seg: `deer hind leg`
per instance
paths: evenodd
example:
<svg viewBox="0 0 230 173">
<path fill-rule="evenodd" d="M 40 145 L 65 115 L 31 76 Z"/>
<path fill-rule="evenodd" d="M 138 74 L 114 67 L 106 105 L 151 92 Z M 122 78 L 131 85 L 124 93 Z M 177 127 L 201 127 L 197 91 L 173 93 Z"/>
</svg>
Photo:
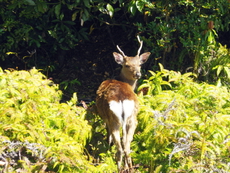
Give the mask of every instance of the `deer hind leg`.
<svg viewBox="0 0 230 173">
<path fill-rule="evenodd" d="M 131 153 L 130 146 L 133 139 L 133 136 L 136 128 L 137 122 L 136 124 L 136 119 L 133 117 L 129 117 L 128 120 L 127 125 L 126 123 L 125 129 L 122 129 L 126 131 L 126 135 L 124 136 L 123 137 L 124 154 L 125 156 L 125 163 L 126 167 L 130 169 L 131 171 L 132 167 L 132 160 L 130 154 Z"/>
<path fill-rule="evenodd" d="M 122 169 L 123 150 L 121 143 L 120 134 L 119 127 L 120 129 L 119 125 L 116 125 L 115 128 L 111 129 L 109 130 L 111 130 L 111 134 L 112 136 L 113 142 L 116 146 L 117 151 L 116 154 L 116 158 L 117 166 L 120 173 Z M 113 126 L 114 128 L 114 125 Z"/>
<path fill-rule="evenodd" d="M 107 124 L 109 123 L 106 123 L 107 139 L 109 146 L 112 146 L 113 139 L 112 138 L 111 130 Z"/>
<path fill-rule="evenodd" d="M 136 113 L 137 109 L 135 107 L 135 102 L 132 100 L 125 100 L 123 101 L 124 115 L 124 120 L 122 128 L 123 130 L 123 138 L 122 143 L 123 141 L 123 146 L 125 157 L 125 168 L 131 169 L 132 167 L 132 162 L 130 154 L 130 146 L 132 139 L 133 141 L 133 136 L 136 128 L 137 122 L 136 117 Z"/>
</svg>

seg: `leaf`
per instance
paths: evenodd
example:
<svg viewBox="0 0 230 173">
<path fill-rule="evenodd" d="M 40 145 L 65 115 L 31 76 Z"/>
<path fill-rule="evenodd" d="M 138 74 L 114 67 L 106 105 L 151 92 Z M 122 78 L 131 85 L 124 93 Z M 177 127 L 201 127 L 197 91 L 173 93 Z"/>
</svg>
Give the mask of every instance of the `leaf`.
<svg viewBox="0 0 230 173">
<path fill-rule="evenodd" d="M 60 16 L 60 20 L 63 20 L 64 16 L 64 13 L 61 13 Z"/>
<path fill-rule="evenodd" d="M 161 63 L 158 64 L 160 68 L 161 73 L 164 69 L 164 68 L 162 64 Z"/>
<path fill-rule="evenodd" d="M 144 88 L 149 88 L 151 86 L 149 84 L 145 83 L 143 84 L 138 87 L 138 91 L 139 91 Z"/>
<path fill-rule="evenodd" d="M 58 19 L 60 19 L 60 16 L 61 4 L 59 4 L 55 6 L 55 14 Z"/>
<path fill-rule="evenodd" d="M 224 71 L 226 72 L 228 79 L 230 79 L 230 69 L 228 67 L 224 67 Z"/>
<path fill-rule="evenodd" d="M 220 77 L 217 81 L 217 82 L 216 86 L 219 87 L 223 86 L 222 85 Z"/>
<path fill-rule="evenodd" d="M 17 57 L 17 53 L 15 52 L 8 52 L 6 53 L 7 55 L 16 54 Z"/>
<path fill-rule="evenodd" d="M 35 4 L 36 3 L 32 0 L 25 0 L 28 4 L 34 6 Z"/>
<path fill-rule="evenodd" d="M 114 8 L 109 4 L 107 4 L 106 8 L 108 11 L 109 16 L 112 18 L 114 13 Z"/>
<path fill-rule="evenodd" d="M 135 4 L 133 3 L 132 2 L 129 6 L 129 10 L 132 14 L 133 15 L 137 14 L 136 13 L 137 8 Z"/>
<path fill-rule="evenodd" d="M 75 11 L 72 15 L 72 21 L 75 21 L 76 20 L 77 14 L 79 11 Z"/>
<path fill-rule="evenodd" d="M 142 11 L 144 7 L 144 3 L 141 1 L 136 1 L 136 6 L 138 10 L 138 11 L 142 12 Z"/>
<path fill-rule="evenodd" d="M 71 21 L 66 21 L 62 22 L 70 25 L 75 25 L 75 22 Z"/>
<path fill-rule="evenodd" d="M 47 11 L 48 8 L 46 2 L 43 2 L 37 1 L 37 5 L 38 11 L 43 13 Z"/>
<path fill-rule="evenodd" d="M 161 171 L 162 165 L 161 165 L 157 166 L 157 167 L 154 171 L 153 173 L 160 173 Z"/>
<path fill-rule="evenodd" d="M 221 71 L 223 70 L 223 66 L 221 65 L 219 65 L 213 68 L 214 69 L 218 68 L 217 69 L 217 76 L 219 76 Z"/>
<path fill-rule="evenodd" d="M 84 9 L 82 14 L 82 18 L 81 18 L 84 22 L 88 20 L 90 16 L 90 15 L 87 9 Z"/>
<path fill-rule="evenodd" d="M 172 86 L 169 82 L 165 81 L 163 81 L 162 80 L 161 85 L 166 85 L 170 87 L 171 89 L 172 87 Z"/>
<path fill-rule="evenodd" d="M 157 75 L 156 74 L 156 73 L 150 70 L 148 72 L 153 76 Z"/>
<path fill-rule="evenodd" d="M 90 8 L 90 0 L 83 0 L 84 4 L 87 8 Z"/>
</svg>

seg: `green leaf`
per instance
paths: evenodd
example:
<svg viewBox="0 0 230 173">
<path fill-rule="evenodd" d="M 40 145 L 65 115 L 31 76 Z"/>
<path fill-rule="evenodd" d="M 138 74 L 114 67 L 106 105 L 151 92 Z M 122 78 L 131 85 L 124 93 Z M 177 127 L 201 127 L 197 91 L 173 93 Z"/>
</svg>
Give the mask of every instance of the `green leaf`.
<svg viewBox="0 0 230 173">
<path fill-rule="evenodd" d="M 28 4 L 34 6 L 35 4 L 36 3 L 32 0 L 25 0 Z"/>
<path fill-rule="evenodd" d="M 90 8 L 90 0 L 83 0 L 84 5 L 88 8 Z"/>
<path fill-rule="evenodd" d="M 129 5 L 129 8 L 128 8 L 132 15 L 135 15 L 137 10 L 137 8 L 135 4 L 133 3 Z"/>
<path fill-rule="evenodd" d="M 88 20 L 90 16 L 90 15 L 87 9 L 84 9 L 82 15 L 82 19 L 84 22 Z"/>
<path fill-rule="evenodd" d="M 224 67 L 221 65 L 216 66 L 214 69 L 218 68 L 217 69 L 217 76 L 219 76 Z"/>
<path fill-rule="evenodd" d="M 153 173 L 160 173 L 161 171 L 162 165 L 161 165 L 157 166 L 157 167 L 154 171 Z"/>
<path fill-rule="evenodd" d="M 142 12 L 142 11 L 144 7 L 144 3 L 141 1 L 136 1 L 136 6 L 138 10 L 138 11 Z"/>
<path fill-rule="evenodd" d="M 77 11 L 73 13 L 72 16 L 72 21 L 75 21 L 78 13 L 80 11 Z"/>
<path fill-rule="evenodd" d="M 157 75 L 156 74 L 156 73 L 150 70 L 148 72 L 153 76 Z"/>
<path fill-rule="evenodd" d="M 60 16 L 61 4 L 59 4 L 55 6 L 55 14 L 58 19 L 60 19 Z"/>
<path fill-rule="evenodd" d="M 38 11 L 43 13 L 46 12 L 48 8 L 46 2 L 42 2 L 38 1 L 37 4 Z"/>
<path fill-rule="evenodd" d="M 229 67 L 224 67 L 224 71 L 226 72 L 228 79 L 230 79 L 230 71 Z"/>
<path fill-rule="evenodd" d="M 163 70 L 164 72 L 164 68 L 162 64 L 161 63 L 158 64 L 160 68 L 161 73 Z"/>
<path fill-rule="evenodd" d="M 109 4 L 107 4 L 106 8 L 108 11 L 109 16 L 112 18 L 114 13 L 114 8 Z"/>
<path fill-rule="evenodd" d="M 138 91 L 139 91 L 144 88 L 149 88 L 150 87 L 149 84 L 145 83 L 143 84 L 138 87 Z"/>
<path fill-rule="evenodd" d="M 60 16 L 60 20 L 63 20 L 64 16 L 64 13 L 61 13 Z"/>
</svg>

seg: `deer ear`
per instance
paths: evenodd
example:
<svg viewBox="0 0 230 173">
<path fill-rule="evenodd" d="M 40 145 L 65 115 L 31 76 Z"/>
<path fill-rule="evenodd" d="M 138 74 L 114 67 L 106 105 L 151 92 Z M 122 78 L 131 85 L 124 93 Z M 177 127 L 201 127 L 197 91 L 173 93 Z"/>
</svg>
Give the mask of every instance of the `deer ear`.
<svg viewBox="0 0 230 173">
<path fill-rule="evenodd" d="M 147 61 L 151 53 L 149 52 L 147 52 L 140 55 L 140 63 L 143 64 Z"/>
<path fill-rule="evenodd" d="M 113 55 L 115 60 L 118 64 L 122 65 L 124 61 L 124 57 L 120 54 L 116 52 L 113 52 Z"/>
</svg>

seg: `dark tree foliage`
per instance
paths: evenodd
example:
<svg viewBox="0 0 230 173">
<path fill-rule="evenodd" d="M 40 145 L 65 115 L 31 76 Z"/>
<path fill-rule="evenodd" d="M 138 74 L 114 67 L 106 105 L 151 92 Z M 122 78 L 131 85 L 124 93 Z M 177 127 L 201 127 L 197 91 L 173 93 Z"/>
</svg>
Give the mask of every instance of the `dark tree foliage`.
<svg viewBox="0 0 230 173">
<path fill-rule="evenodd" d="M 177 1 L 169 0 L 165 1 L 157 0 L 153 1 L 145 0 L 112 0 L 108 1 L 100 0 L 64 0 L 60 1 L 44 0 L 26 0 L 22 1 L 12 0 L 1 0 L 0 4 L 1 10 L 0 14 L 1 18 L 0 33 L 1 37 L 0 58 L 3 64 L 2 66 L 24 69 L 34 67 L 53 70 L 67 61 L 64 57 L 68 57 L 68 60 L 74 57 L 75 51 L 81 45 L 91 41 L 92 37 L 96 36 L 101 39 L 111 39 L 114 45 L 119 43 L 113 41 L 114 36 L 120 35 L 120 42 L 128 42 L 128 40 L 136 40 L 135 35 L 140 34 L 145 43 L 145 49 L 152 52 L 153 57 L 149 63 L 148 69 L 152 69 L 158 61 L 170 69 L 181 70 L 185 70 L 189 67 L 198 68 L 194 64 L 198 63 L 195 56 L 200 45 L 205 46 L 205 40 L 207 31 L 214 30 L 221 33 L 221 42 L 229 45 L 224 36 L 228 34 L 229 28 L 229 1 L 225 0 L 201 1 L 194 0 L 190 1 L 184 0 Z M 82 60 L 80 55 L 77 59 Z M 91 57 L 95 60 L 95 55 Z"/>
</svg>

